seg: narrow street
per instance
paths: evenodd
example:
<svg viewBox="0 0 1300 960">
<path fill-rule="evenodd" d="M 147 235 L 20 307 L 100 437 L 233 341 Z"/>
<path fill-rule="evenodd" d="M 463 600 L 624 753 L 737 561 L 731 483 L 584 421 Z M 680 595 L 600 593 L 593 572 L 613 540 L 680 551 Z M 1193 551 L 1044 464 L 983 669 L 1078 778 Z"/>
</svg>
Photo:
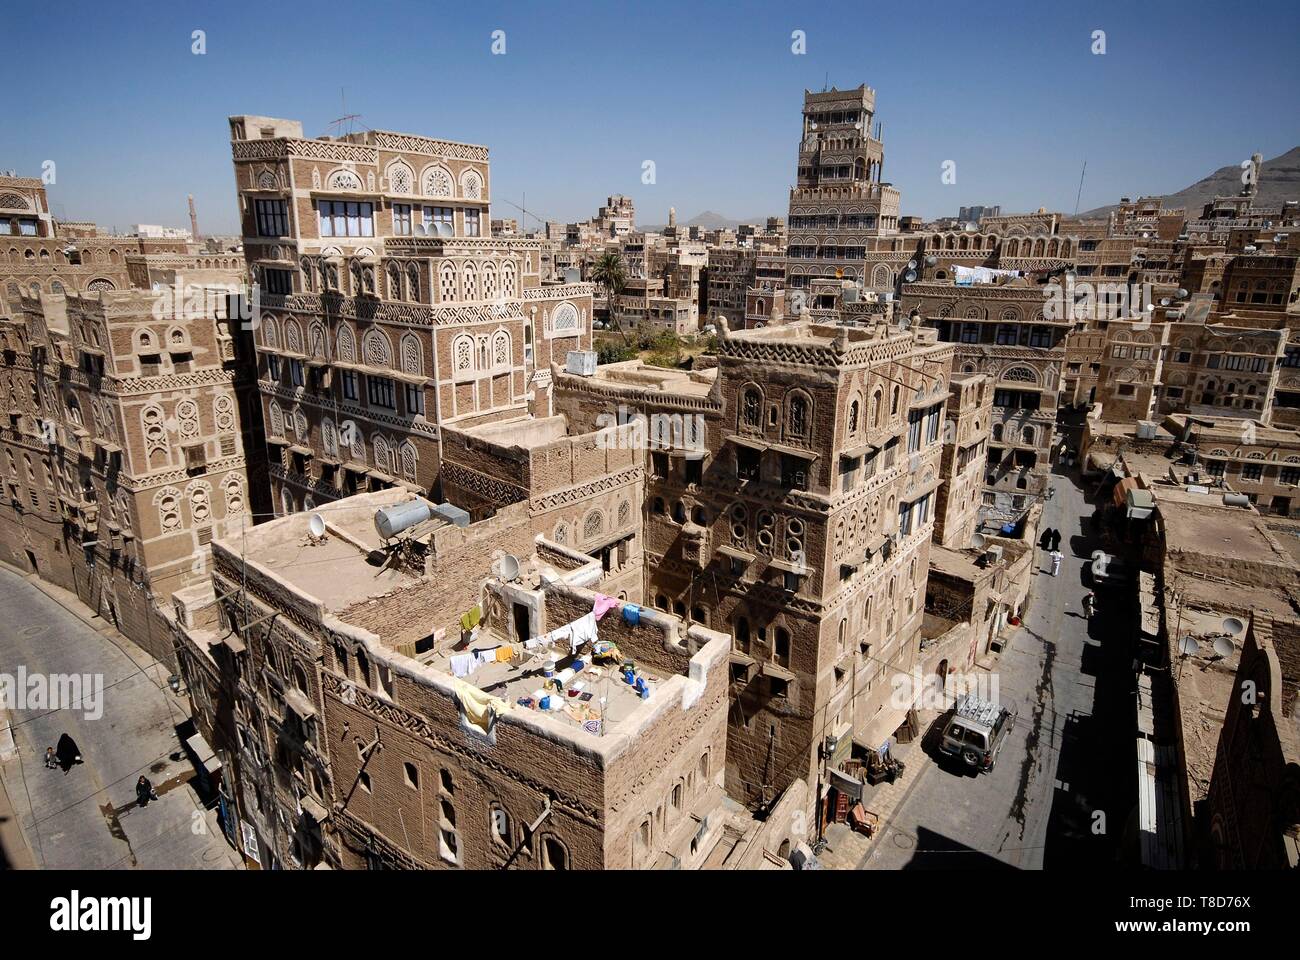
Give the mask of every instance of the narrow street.
<svg viewBox="0 0 1300 960">
<path fill-rule="evenodd" d="M 88 709 L 16 709 L 0 716 L 11 725 L 17 755 L 0 763 L 4 790 L 35 867 L 46 869 L 233 868 L 239 861 L 221 834 L 215 812 L 204 809 L 190 781 L 195 772 L 178 739 L 177 727 L 188 719 L 181 704 L 167 687 L 168 670 L 106 624 L 98 629 L 70 612 L 23 576 L 6 567 L 0 570 L 0 673 L 14 677 L 21 666 L 30 674 L 89 674 L 102 676 L 102 716 Z M 85 761 L 65 770 L 45 768 L 43 754 L 66 732 L 77 742 Z M 151 780 L 160 799 L 142 808 L 136 805 L 135 783 L 142 774 Z"/>
<path fill-rule="evenodd" d="M 996 663 L 1000 700 L 1019 715 L 993 771 L 975 777 L 937 759 L 931 748 L 906 771 L 915 778 L 859 866 L 866 869 L 1015 867 L 1056 869 L 1116 864 L 1125 827 L 1136 802 L 1135 713 L 1131 659 L 1138 618 L 1132 589 L 1097 590 L 1098 612 L 1090 624 L 1082 615 L 1082 597 L 1091 589 L 1087 569 L 1098 543 L 1087 496 L 1094 486 L 1059 465 L 1050 478 L 1055 494 L 1046 502 L 1040 526 L 1061 529 L 1065 562 L 1059 576 L 1053 579 L 1046 554 L 1040 550 L 1027 619 Z"/>
</svg>

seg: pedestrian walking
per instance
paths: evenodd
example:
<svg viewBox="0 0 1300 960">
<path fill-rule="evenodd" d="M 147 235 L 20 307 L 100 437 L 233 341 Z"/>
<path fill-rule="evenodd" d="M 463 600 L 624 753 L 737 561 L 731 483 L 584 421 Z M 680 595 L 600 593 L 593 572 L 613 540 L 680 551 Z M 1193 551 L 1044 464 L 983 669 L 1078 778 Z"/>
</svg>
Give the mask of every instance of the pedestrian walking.
<svg viewBox="0 0 1300 960">
<path fill-rule="evenodd" d="M 60 736 L 57 744 L 56 751 L 59 766 L 66 772 L 74 765 L 83 763 L 81 752 L 75 740 L 69 734 L 65 733 Z"/>
<path fill-rule="evenodd" d="M 1051 531 L 1050 551 L 1058 553 L 1061 540 L 1061 532 L 1057 529 L 1053 528 Z"/>
<path fill-rule="evenodd" d="M 46 769 L 54 769 L 58 767 L 58 761 L 54 746 L 48 746 L 44 759 Z"/>
<path fill-rule="evenodd" d="M 1052 562 L 1051 574 L 1054 578 L 1058 576 L 1063 562 L 1063 554 L 1057 550 L 1053 550 L 1050 554 L 1051 564 Z"/>
<path fill-rule="evenodd" d="M 140 807 L 145 807 L 150 800 L 157 800 L 158 797 L 151 782 L 143 774 L 138 780 L 136 786 L 137 799 Z"/>
<path fill-rule="evenodd" d="M 1093 593 L 1089 592 L 1084 597 L 1082 603 L 1083 611 L 1086 619 L 1090 620 L 1095 612 L 1095 597 Z"/>
</svg>

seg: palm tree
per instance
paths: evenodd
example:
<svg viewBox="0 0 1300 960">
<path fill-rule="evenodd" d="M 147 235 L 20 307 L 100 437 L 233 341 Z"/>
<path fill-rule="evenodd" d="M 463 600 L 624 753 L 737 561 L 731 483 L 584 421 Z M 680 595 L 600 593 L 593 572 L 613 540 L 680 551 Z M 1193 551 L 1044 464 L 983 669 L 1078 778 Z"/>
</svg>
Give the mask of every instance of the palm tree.
<svg viewBox="0 0 1300 960">
<path fill-rule="evenodd" d="M 625 342 L 629 342 L 627 335 L 618 322 L 615 313 L 615 304 L 626 284 L 626 274 L 623 260 L 619 254 L 610 252 L 601 255 L 593 265 L 590 272 L 590 280 L 604 288 L 607 300 L 607 309 L 610 321 L 621 334 Z"/>
</svg>

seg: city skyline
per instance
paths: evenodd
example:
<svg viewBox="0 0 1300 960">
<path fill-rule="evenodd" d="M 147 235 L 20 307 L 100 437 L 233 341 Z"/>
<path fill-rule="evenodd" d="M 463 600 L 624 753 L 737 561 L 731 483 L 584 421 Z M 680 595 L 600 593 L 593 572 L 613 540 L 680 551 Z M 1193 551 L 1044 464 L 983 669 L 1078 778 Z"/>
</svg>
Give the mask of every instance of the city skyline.
<svg viewBox="0 0 1300 960">
<path fill-rule="evenodd" d="M 307 136 L 336 133 L 330 122 L 347 113 L 361 114 L 354 127 L 418 132 L 488 146 L 495 170 L 493 216 L 524 218 L 513 202 L 543 219 L 569 222 L 590 217 L 605 195 L 630 195 L 643 223 L 665 223 L 671 206 L 683 222 L 707 210 L 735 220 L 782 214 L 787 206 L 794 115 L 802 89 L 873 87 L 888 144 L 882 178 L 900 190 L 903 215 L 954 216 L 961 205 L 998 204 L 1006 211 L 1091 209 L 1129 196 L 1172 192 L 1256 152 L 1273 158 L 1300 143 L 1300 126 L 1291 113 L 1271 109 L 1300 76 L 1283 45 L 1299 15 L 1289 4 L 1265 8 L 1264 18 L 1277 21 L 1275 57 L 1255 32 L 1233 33 L 1234 13 L 1205 6 L 1186 19 L 1169 19 L 1160 5 L 1043 12 L 1022 5 L 984 26 L 939 18 L 920 29 L 883 10 L 854 30 L 848 6 L 814 16 L 769 6 L 735 24 L 721 11 L 666 5 L 642 20 L 637 8 L 571 7 L 543 14 L 511 6 L 447 12 L 436 21 L 442 42 L 425 55 L 394 56 L 386 30 L 378 41 L 361 34 L 348 58 L 371 70 L 324 71 L 316 55 L 336 34 L 337 16 L 301 24 L 288 54 L 272 32 L 248 34 L 252 8 L 236 3 L 217 23 L 202 9 L 171 9 L 127 30 L 101 10 L 81 9 L 82 32 L 66 37 L 65 56 L 96 56 L 89 44 L 113 43 L 120 57 L 167 72 L 168 83 L 144 84 L 120 69 L 91 88 L 71 73 L 41 71 L 31 48 L 21 47 L 2 70 L 17 100 L 50 105 L 12 119 L 2 164 L 24 176 L 39 176 L 54 161 L 51 201 L 56 217 L 91 220 L 121 230 L 138 221 L 188 227 L 186 195 L 194 194 L 202 233 L 224 234 L 234 230 L 229 167 L 216 161 L 227 144 L 224 117 L 241 112 L 303 117 Z M 47 30 L 40 11 L 27 9 L 12 18 L 20 33 Z M 1256 71 L 1225 68 L 1248 57 L 1272 63 L 1270 81 L 1261 85 Z M 382 14 L 393 25 L 429 12 L 398 4 Z M 1216 70 L 1206 71 L 1194 45 L 1214 36 Z M 555 65 L 583 60 L 583 84 L 566 83 Z M 1029 47 L 1006 23 L 1020 22 L 1040 38 Z M 928 56 L 916 62 L 909 44 L 924 37 Z M 1094 30 L 1105 30 L 1105 54 L 1095 52 Z M 642 183 L 646 160 L 654 162 L 654 184 Z M 1111 105 L 1106 111 L 1075 106 L 1080 100 Z M 1250 111 L 1229 108 L 1244 97 L 1255 105 Z M 726 154 L 704 154 L 712 144 L 727 144 Z M 868 41 L 873 55 L 863 60 L 855 50 Z M 1085 159 L 1089 164 L 1081 195 L 1078 174 Z M 960 57 L 972 67 L 938 68 Z M 1178 94 L 1150 97 L 1164 85 Z M 615 31 L 635 28 L 634 42 Z"/>
</svg>

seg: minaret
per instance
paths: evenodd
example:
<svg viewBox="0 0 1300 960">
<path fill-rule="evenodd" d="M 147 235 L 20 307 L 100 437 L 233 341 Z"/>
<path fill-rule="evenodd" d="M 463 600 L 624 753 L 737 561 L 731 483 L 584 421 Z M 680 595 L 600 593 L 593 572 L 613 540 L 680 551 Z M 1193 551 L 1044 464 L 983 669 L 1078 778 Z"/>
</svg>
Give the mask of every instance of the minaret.
<svg viewBox="0 0 1300 960">
<path fill-rule="evenodd" d="M 675 207 L 670 207 L 668 221 L 668 225 L 671 229 L 676 227 L 676 214 Z"/>
<path fill-rule="evenodd" d="M 197 218 L 195 205 L 192 193 L 188 198 L 189 215 L 191 224 L 192 240 L 197 243 L 199 239 L 197 224 Z"/>
<path fill-rule="evenodd" d="M 1262 164 L 1262 156 L 1259 152 L 1252 155 L 1250 162 L 1250 174 L 1247 182 L 1242 192 L 1244 196 L 1248 196 L 1253 197 L 1257 195 Z"/>
</svg>

